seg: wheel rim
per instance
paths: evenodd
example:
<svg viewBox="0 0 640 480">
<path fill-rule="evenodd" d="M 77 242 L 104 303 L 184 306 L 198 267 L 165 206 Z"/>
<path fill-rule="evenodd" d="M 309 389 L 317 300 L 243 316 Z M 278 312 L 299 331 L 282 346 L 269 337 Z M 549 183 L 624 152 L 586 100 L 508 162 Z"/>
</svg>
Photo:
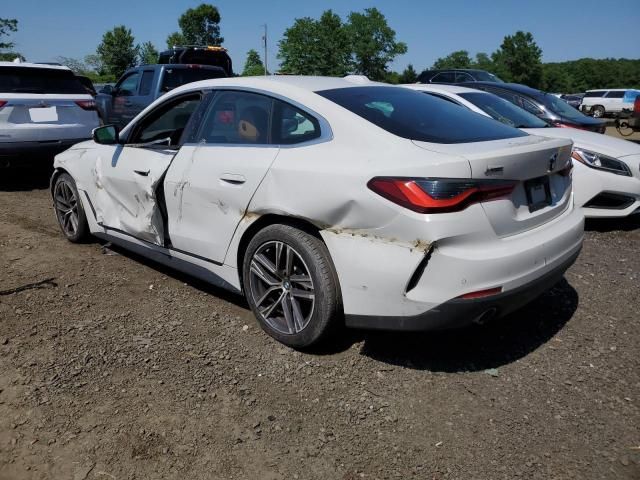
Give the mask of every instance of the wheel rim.
<svg viewBox="0 0 640 480">
<path fill-rule="evenodd" d="M 602 112 L 603 113 L 601 109 L 598 108 L 594 110 L 594 117 L 598 118 L 602 116 Z"/>
<path fill-rule="evenodd" d="M 301 332 L 309 323 L 314 311 L 315 303 L 315 295 L 314 284 L 307 266 L 299 253 L 292 246 L 280 241 L 269 241 L 260 246 L 252 256 L 250 267 L 250 282 L 249 289 L 254 304 L 260 316 L 268 326 L 280 333 L 289 335 Z"/>
<path fill-rule="evenodd" d="M 73 237 L 78 231 L 78 220 L 77 199 L 73 189 L 69 183 L 64 180 L 57 182 L 54 193 L 54 199 L 57 216 L 61 227 L 66 236 Z"/>
</svg>

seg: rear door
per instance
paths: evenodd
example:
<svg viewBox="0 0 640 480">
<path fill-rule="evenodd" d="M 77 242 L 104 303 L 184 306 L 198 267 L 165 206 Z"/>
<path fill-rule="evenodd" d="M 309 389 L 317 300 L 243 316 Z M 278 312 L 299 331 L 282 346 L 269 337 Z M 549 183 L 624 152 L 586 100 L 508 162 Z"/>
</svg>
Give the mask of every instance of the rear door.
<svg viewBox="0 0 640 480">
<path fill-rule="evenodd" d="M 54 142 L 62 140 L 86 139 L 90 137 L 91 129 L 98 125 L 98 119 L 93 99 L 70 70 L 61 68 L 50 68 L 19 66 L 0 66 L 0 142 Z"/>
<path fill-rule="evenodd" d="M 177 158 L 167 174 L 165 186 L 169 226 L 173 248 L 219 263 L 223 262 L 229 245 L 238 224 L 245 214 L 249 202 L 279 152 L 279 140 L 270 125 L 282 127 L 285 118 L 294 117 L 293 111 L 283 112 L 279 101 L 257 93 L 242 91 L 219 90 L 214 96 L 204 116 L 200 130 L 185 146 L 193 150 L 190 156 Z"/>
<path fill-rule="evenodd" d="M 125 144 L 113 147 L 110 155 L 103 155 L 99 157 L 94 171 L 97 188 L 95 192 L 96 198 L 94 204 L 98 221 L 104 228 L 118 231 L 157 245 L 164 246 L 168 240 L 166 213 L 162 199 L 164 193 L 162 187 L 165 174 L 174 159 L 189 154 L 182 146 L 182 136 L 191 117 L 201 103 L 202 97 L 201 92 L 184 95 L 170 100 L 151 111 L 132 128 L 130 137 Z"/>
</svg>

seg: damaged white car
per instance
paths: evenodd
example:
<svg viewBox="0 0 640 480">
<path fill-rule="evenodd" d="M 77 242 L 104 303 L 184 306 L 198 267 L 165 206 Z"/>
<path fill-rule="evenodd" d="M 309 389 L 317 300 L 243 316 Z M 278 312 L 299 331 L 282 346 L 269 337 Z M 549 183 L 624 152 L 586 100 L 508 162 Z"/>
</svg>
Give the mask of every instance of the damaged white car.
<svg viewBox="0 0 640 480">
<path fill-rule="evenodd" d="M 320 341 L 336 324 L 365 328 L 423 330 L 448 328 L 503 315 L 524 305 L 559 280 L 578 255 L 583 238 L 583 215 L 572 203 L 570 140 L 535 137 L 444 101 L 402 88 L 351 79 L 288 76 L 221 79 L 188 84 L 169 93 L 143 111 L 120 133 L 111 125 L 94 130 L 94 141 L 83 142 L 56 157 L 52 188 L 55 210 L 65 236 L 75 242 L 91 234 L 244 295 L 264 330 L 286 345 L 301 348 Z"/>
</svg>

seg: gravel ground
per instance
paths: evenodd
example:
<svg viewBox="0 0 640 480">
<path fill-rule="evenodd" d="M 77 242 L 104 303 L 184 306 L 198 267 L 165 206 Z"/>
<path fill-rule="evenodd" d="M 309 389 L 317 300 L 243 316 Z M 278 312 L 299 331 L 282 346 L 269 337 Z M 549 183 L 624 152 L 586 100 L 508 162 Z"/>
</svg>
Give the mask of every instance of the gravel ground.
<svg viewBox="0 0 640 480">
<path fill-rule="evenodd" d="M 0 174 L 0 479 L 346 479 L 375 478 L 466 479 L 640 479 L 640 370 L 638 317 L 640 290 L 640 220 L 589 223 L 583 252 L 560 284 L 523 310 L 489 326 L 444 334 L 398 334 L 345 331 L 322 351 L 300 353 L 281 346 L 262 333 L 242 299 L 98 242 L 72 246 L 57 229 L 44 180 Z M 6 291 L 35 282 L 44 282 L 14 294 Z"/>
</svg>

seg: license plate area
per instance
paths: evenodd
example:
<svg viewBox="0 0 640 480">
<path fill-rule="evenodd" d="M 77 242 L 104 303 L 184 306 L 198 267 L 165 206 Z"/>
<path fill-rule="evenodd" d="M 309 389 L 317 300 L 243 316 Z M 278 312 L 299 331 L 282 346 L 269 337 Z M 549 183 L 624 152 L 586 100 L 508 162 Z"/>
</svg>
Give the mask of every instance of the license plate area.
<svg viewBox="0 0 640 480">
<path fill-rule="evenodd" d="M 552 199 L 549 178 L 547 175 L 529 180 L 524 182 L 524 186 L 526 194 L 529 212 L 534 212 L 552 204 Z"/>
</svg>

